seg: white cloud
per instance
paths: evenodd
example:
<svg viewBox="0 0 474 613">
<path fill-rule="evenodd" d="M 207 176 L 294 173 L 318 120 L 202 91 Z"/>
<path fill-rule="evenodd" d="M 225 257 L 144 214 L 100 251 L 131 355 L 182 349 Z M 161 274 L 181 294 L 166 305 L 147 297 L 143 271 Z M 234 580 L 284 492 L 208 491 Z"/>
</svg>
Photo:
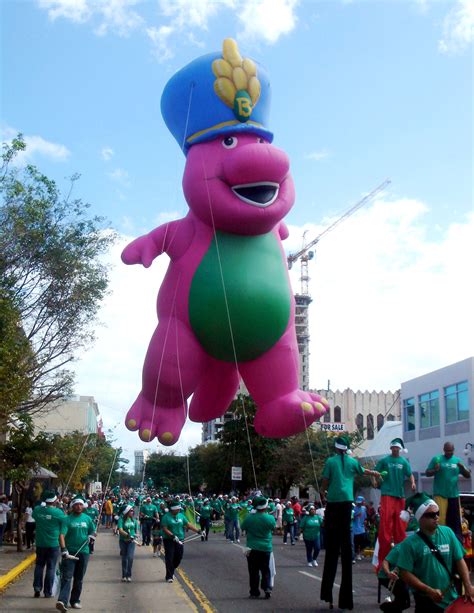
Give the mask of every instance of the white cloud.
<svg viewBox="0 0 474 613">
<path fill-rule="evenodd" d="M 38 156 L 43 156 L 56 161 L 65 161 L 71 154 L 67 147 L 63 145 L 49 141 L 38 135 L 23 135 L 26 146 L 25 151 L 19 153 L 13 162 L 17 165 L 23 165 L 29 163 Z M 1 138 L 6 142 L 10 142 L 20 132 L 10 127 L 4 127 L 1 131 Z"/>
<path fill-rule="evenodd" d="M 129 179 L 129 175 L 127 171 L 121 168 L 117 168 L 110 172 L 106 174 L 114 181 L 125 187 L 130 187 L 131 183 Z"/>
<path fill-rule="evenodd" d="M 305 159 L 316 161 L 321 161 L 330 157 L 330 154 L 328 150 L 324 149 L 321 150 L 312 152 L 311 152 L 305 155 Z"/>
<path fill-rule="evenodd" d="M 473 246 L 474 214 L 461 222 L 453 222 L 434 238 L 424 219 L 429 206 L 417 200 L 405 198 L 396 200 L 380 199 L 371 206 L 361 210 L 320 241 L 310 264 L 310 293 L 313 299 L 310 309 L 310 373 L 312 387 L 323 388 L 329 378 L 332 388 L 396 390 L 403 381 L 472 355 L 473 340 L 469 326 L 474 306 L 474 289 L 467 271 L 467 263 L 474 260 Z M 128 239 L 123 237 L 120 244 L 114 247 L 109 256 L 114 265 L 111 275 L 111 293 L 105 301 L 100 316 L 107 326 L 97 329 L 97 342 L 82 358 L 77 367 L 77 393 L 94 395 L 108 424 L 121 424 L 115 429 L 119 444 L 132 451 L 145 446 L 135 433 L 129 433 L 123 425 L 124 416 L 139 392 L 142 366 L 147 347 L 156 324 L 156 296 L 167 267 L 168 257 L 160 256 L 148 271 L 140 266 L 123 266 L 118 257 Z M 321 224 L 290 228 L 291 234 L 284 246 L 289 253 L 300 249 L 303 230 L 308 230 L 307 239 L 311 240 L 334 220 L 325 218 Z M 181 451 L 200 442 L 201 425 L 188 423 L 176 448 Z M 293 287 L 299 291 L 299 262 L 291 270 Z M 156 440 L 149 447 L 156 449 Z"/>
<path fill-rule="evenodd" d="M 159 28 L 151 27 L 146 30 L 148 36 L 153 43 L 154 55 L 160 62 L 164 62 L 174 57 L 174 52 L 169 45 L 169 40 L 174 31 L 174 28 L 170 26 L 160 26 Z"/>
<path fill-rule="evenodd" d="M 113 149 L 107 146 L 102 148 L 101 152 L 101 156 L 104 161 L 108 161 L 113 157 L 115 153 Z"/>
<path fill-rule="evenodd" d="M 295 10 L 299 0 L 246 0 L 239 9 L 237 14 L 243 28 L 238 37 L 257 39 L 262 39 L 266 42 L 272 44 L 276 42 L 282 35 L 287 34 L 295 28 L 297 20 Z"/>
<path fill-rule="evenodd" d="M 40 8 L 46 10 L 51 20 L 66 19 L 78 24 L 91 24 L 97 35 L 105 35 L 110 32 L 126 37 L 134 30 L 139 30 L 149 38 L 153 46 L 153 53 L 161 63 L 174 57 L 176 46 L 186 44 L 202 48 L 204 45 L 198 34 L 208 31 L 210 20 L 225 11 L 233 11 L 237 26 L 242 31 L 237 35 L 243 39 L 261 40 L 272 45 L 283 35 L 292 31 L 296 26 L 296 8 L 299 0 L 244 0 L 240 3 L 235 0 L 158 0 L 159 18 L 158 23 L 153 23 L 143 17 L 139 10 L 146 4 L 140 0 L 37 0 Z"/>
<path fill-rule="evenodd" d="M 131 8 L 137 4 L 140 0 L 39 0 L 39 7 L 48 11 L 49 18 L 54 21 L 59 18 L 67 19 L 76 23 L 83 23 L 91 21 L 95 22 L 95 34 L 104 35 L 111 31 L 121 36 L 127 36 L 133 30 L 143 24 L 143 18 Z"/>
<path fill-rule="evenodd" d="M 455 4 L 444 20 L 443 25 L 443 37 L 439 42 L 439 50 L 443 53 L 454 54 L 459 53 L 467 49 L 474 39 L 474 2 L 471 0 L 457 0 Z"/>
</svg>

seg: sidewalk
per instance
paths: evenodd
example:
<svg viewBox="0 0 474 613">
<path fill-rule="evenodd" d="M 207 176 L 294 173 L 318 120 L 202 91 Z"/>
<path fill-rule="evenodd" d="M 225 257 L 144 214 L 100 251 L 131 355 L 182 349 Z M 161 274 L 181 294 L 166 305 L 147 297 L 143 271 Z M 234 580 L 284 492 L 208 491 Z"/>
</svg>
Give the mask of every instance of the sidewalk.
<svg viewBox="0 0 474 613">
<path fill-rule="evenodd" d="M 163 559 L 153 558 L 151 547 L 136 548 L 133 572 L 133 583 L 121 583 L 121 562 L 119 554 L 118 539 L 110 531 L 101 529 L 96 542 L 96 552 L 90 558 L 84 582 L 81 603 L 87 612 L 110 612 L 131 613 L 156 611 L 158 605 L 162 612 L 187 613 L 198 609 L 185 592 L 179 581 L 169 584 L 165 583 L 165 571 Z M 10 584 L 0 595 L 0 611 L 51 611 L 55 609 L 56 599 L 33 598 L 33 564 L 18 580 Z M 14 557 L 11 553 L 8 557 Z"/>
<path fill-rule="evenodd" d="M 35 556 L 34 551 L 25 549 L 23 552 L 17 552 L 16 545 L 4 545 L 2 549 L 0 549 L 0 593 L 25 570 L 29 568 L 34 562 Z"/>
</svg>

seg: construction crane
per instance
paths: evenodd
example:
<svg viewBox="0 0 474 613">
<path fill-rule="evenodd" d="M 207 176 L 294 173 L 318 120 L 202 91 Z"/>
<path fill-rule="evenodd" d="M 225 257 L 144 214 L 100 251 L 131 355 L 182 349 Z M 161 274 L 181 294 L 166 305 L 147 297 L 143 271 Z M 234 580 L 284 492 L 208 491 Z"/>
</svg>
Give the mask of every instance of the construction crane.
<svg viewBox="0 0 474 613">
<path fill-rule="evenodd" d="M 301 261 L 301 294 L 295 294 L 295 325 L 300 358 L 300 379 L 301 389 L 305 390 L 309 390 L 309 331 L 308 308 L 312 300 L 309 294 L 309 283 L 308 262 L 313 259 L 315 253 L 311 249 L 328 233 L 333 230 L 341 223 L 373 199 L 379 193 L 387 187 L 392 181 L 387 179 L 358 202 L 339 218 L 331 224 L 313 240 L 304 246 L 306 231 L 303 235 L 303 248 L 297 252 L 287 256 L 288 268 L 291 269 L 293 263 L 300 259 Z"/>
<path fill-rule="evenodd" d="M 346 219 L 364 206 L 373 199 L 376 195 L 382 191 L 391 183 L 391 179 L 387 179 L 354 205 L 339 218 L 330 225 L 314 239 L 307 244 L 299 251 L 293 254 L 287 255 L 288 268 L 291 269 L 294 262 L 301 259 L 301 295 L 305 296 L 309 296 L 309 290 L 308 285 L 309 281 L 308 268 L 308 262 L 314 258 L 314 251 L 310 250 L 321 240 L 321 238 L 333 230 Z M 303 235 L 303 240 L 305 239 L 306 231 Z"/>
</svg>

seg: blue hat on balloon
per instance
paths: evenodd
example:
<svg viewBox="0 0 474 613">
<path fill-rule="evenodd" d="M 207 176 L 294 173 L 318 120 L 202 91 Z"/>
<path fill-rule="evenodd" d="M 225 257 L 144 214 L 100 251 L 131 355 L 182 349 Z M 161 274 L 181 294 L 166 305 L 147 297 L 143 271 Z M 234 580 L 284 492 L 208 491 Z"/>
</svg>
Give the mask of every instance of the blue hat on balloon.
<svg viewBox="0 0 474 613">
<path fill-rule="evenodd" d="M 166 125 L 186 155 L 191 145 L 211 140 L 221 135 L 250 132 L 262 137 L 271 142 L 274 134 L 268 128 L 270 100 L 270 84 L 267 74 L 263 68 L 252 60 L 241 56 L 236 42 L 232 39 L 224 39 L 222 54 L 214 53 L 197 58 L 175 74 L 166 85 L 161 98 L 161 109 Z"/>
</svg>

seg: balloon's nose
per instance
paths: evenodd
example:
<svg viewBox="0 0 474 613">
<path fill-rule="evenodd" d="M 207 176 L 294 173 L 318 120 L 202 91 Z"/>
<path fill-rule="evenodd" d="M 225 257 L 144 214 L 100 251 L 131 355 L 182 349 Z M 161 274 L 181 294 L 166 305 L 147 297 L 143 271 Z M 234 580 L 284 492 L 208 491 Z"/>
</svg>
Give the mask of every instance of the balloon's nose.
<svg viewBox="0 0 474 613">
<path fill-rule="evenodd" d="M 224 177 L 226 181 L 230 186 L 247 183 L 264 182 L 281 183 L 289 173 L 290 165 L 289 159 L 285 152 L 269 144 L 259 143 L 238 147 L 231 151 L 227 151 L 223 163 Z"/>
</svg>

